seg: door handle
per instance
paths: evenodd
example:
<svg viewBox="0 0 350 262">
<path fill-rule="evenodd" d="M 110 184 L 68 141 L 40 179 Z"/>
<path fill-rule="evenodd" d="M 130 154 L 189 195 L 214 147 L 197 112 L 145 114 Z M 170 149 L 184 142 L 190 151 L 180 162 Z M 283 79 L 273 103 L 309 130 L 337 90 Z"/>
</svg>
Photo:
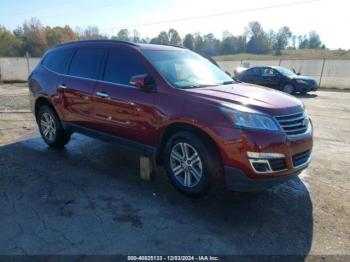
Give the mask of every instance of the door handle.
<svg viewBox="0 0 350 262">
<path fill-rule="evenodd" d="M 96 92 L 96 95 L 102 98 L 110 98 L 110 97 L 107 93 L 103 92 Z"/>
<path fill-rule="evenodd" d="M 58 88 L 65 89 L 68 87 L 63 83 L 61 84 L 60 85 L 59 83 Z"/>
</svg>

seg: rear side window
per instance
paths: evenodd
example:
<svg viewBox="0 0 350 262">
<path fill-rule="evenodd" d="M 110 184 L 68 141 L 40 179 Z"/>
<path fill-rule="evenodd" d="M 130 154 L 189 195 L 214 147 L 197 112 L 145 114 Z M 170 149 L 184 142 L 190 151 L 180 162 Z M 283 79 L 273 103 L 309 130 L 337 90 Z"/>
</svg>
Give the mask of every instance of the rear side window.
<svg viewBox="0 0 350 262">
<path fill-rule="evenodd" d="M 261 76 L 262 72 L 261 68 L 253 68 L 246 71 L 247 75 L 254 76 Z"/>
<path fill-rule="evenodd" d="M 63 49 L 65 50 L 61 50 L 53 51 L 47 54 L 44 59 L 42 64 L 49 69 L 55 72 L 60 73 L 62 74 L 66 72 L 69 63 L 74 51 L 73 49 Z"/>
<path fill-rule="evenodd" d="M 97 79 L 99 73 L 99 69 L 104 55 L 105 50 L 100 48 L 84 48 L 82 49 L 78 49 L 78 50 L 74 56 L 69 70 L 69 75 L 80 77 L 82 77 L 92 79 Z"/>
<path fill-rule="evenodd" d="M 122 49 L 111 49 L 107 60 L 106 67 L 104 75 L 104 80 L 109 82 L 121 84 L 125 85 L 129 85 L 130 78 L 135 75 L 146 74 L 147 72 L 146 68 L 135 54 L 129 51 Z"/>
</svg>

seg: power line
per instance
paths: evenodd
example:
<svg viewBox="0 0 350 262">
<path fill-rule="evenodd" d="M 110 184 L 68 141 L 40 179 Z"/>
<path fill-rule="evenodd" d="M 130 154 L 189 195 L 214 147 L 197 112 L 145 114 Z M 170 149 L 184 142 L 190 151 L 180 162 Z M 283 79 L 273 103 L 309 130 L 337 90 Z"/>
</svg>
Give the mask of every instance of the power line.
<svg viewBox="0 0 350 262">
<path fill-rule="evenodd" d="M 238 10 L 213 14 L 211 14 L 200 16 L 191 17 L 174 19 L 159 21 L 146 23 L 129 25 L 125 26 L 107 28 L 103 28 L 100 30 L 109 30 L 122 29 L 133 28 L 142 27 L 146 26 L 163 24 L 175 22 L 179 22 L 193 20 L 208 18 L 236 14 L 252 12 L 256 11 L 260 11 L 268 9 L 272 9 L 285 7 L 299 5 L 316 2 L 319 2 L 323 0 L 308 0 L 306 1 L 292 2 L 290 3 L 273 5 L 269 6 L 254 8 Z"/>
</svg>

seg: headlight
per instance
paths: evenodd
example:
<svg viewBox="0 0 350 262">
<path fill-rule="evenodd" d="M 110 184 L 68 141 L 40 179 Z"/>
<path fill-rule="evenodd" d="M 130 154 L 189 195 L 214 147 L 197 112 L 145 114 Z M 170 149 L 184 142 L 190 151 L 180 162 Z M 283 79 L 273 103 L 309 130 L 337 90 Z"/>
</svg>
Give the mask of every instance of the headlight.
<svg viewBox="0 0 350 262">
<path fill-rule="evenodd" d="M 296 82 L 300 84 L 308 85 L 308 82 L 304 80 L 300 79 L 297 79 Z"/>
<path fill-rule="evenodd" d="M 221 107 L 221 111 L 226 115 L 229 120 L 234 126 L 239 127 L 258 129 L 273 131 L 279 131 L 280 127 L 272 117 L 256 112 L 251 112 L 251 110 L 242 106 L 237 106 L 239 110 L 233 109 L 231 105 L 229 108 L 225 107 Z"/>
</svg>

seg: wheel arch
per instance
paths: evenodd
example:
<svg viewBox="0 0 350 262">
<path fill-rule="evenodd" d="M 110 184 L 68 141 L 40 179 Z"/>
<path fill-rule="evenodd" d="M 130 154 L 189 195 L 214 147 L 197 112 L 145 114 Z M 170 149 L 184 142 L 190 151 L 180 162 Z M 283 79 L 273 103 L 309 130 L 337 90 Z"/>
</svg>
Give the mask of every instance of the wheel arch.
<svg viewBox="0 0 350 262">
<path fill-rule="evenodd" d="M 157 164 L 163 164 L 164 160 L 164 150 L 167 142 L 171 136 L 177 132 L 182 131 L 188 131 L 193 133 L 199 136 L 199 138 L 208 143 L 218 152 L 216 152 L 220 157 L 220 162 L 222 162 L 222 158 L 220 154 L 220 151 L 213 137 L 206 132 L 201 128 L 192 124 L 191 124 L 184 122 L 175 122 L 163 128 L 157 144 L 157 149 L 155 155 L 155 160 Z"/>
<path fill-rule="evenodd" d="M 36 120 L 37 118 L 37 117 L 40 107 L 44 105 L 50 106 L 57 116 L 58 116 L 57 112 L 51 102 L 47 97 L 42 96 L 38 98 L 37 98 L 35 102 L 34 109 L 34 113 Z"/>
</svg>

